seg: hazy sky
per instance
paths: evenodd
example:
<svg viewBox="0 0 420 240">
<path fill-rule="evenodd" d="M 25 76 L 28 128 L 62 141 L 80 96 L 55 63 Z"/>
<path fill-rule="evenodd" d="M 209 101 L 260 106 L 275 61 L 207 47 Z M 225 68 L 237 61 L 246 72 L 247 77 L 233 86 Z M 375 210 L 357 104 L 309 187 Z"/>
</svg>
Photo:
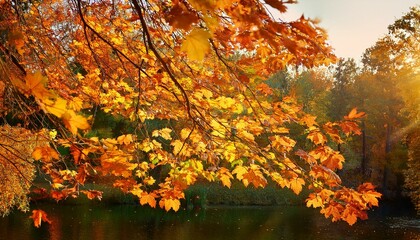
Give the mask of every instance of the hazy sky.
<svg viewBox="0 0 420 240">
<path fill-rule="evenodd" d="M 420 0 L 299 0 L 297 4 L 289 4 L 289 12 L 280 16 L 285 20 L 289 20 L 298 18 L 304 13 L 305 17 L 321 19 L 320 26 L 327 30 L 331 44 L 335 49 L 335 53 L 340 57 L 352 57 L 359 61 L 365 49 L 373 46 L 377 39 L 383 36 L 387 33 L 387 26 L 391 24 L 409 10 L 411 6 L 420 5 Z"/>
</svg>

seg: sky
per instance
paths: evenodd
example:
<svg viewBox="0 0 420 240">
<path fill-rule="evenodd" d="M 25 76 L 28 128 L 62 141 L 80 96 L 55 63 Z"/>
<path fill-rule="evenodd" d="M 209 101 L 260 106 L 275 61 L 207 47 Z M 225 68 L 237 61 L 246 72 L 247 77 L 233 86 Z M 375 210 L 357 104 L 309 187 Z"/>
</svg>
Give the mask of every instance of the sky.
<svg viewBox="0 0 420 240">
<path fill-rule="evenodd" d="M 284 20 L 293 20 L 299 18 L 303 13 L 305 17 L 313 19 L 321 19 L 319 26 L 327 30 L 330 42 L 334 49 L 337 56 L 346 58 L 350 57 L 359 60 L 366 49 L 374 45 L 376 41 L 387 33 L 387 27 L 406 13 L 408 12 L 410 7 L 420 5 L 420 0 L 298 0 L 298 4 L 288 4 L 288 12 L 279 16 Z"/>
</svg>

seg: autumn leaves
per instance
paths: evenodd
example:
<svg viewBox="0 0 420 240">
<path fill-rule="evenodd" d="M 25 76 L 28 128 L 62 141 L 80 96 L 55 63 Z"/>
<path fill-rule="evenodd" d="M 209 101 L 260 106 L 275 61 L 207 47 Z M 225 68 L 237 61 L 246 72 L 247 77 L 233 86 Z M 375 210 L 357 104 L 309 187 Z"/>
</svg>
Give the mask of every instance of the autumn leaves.
<svg viewBox="0 0 420 240">
<path fill-rule="evenodd" d="M 176 1 L 95 1 L 89 4 L 81 1 L 69 5 L 67 1 L 51 0 L 29 5 L 30 10 L 24 13 L 26 21 L 19 26 L 29 40 L 20 50 L 27 52 L 21 63 L 33 71 L 25 76 L 11 78 L 11 86 L 32 103 L 29 115 L 35 113 L 43 116 L 34 131 L 44 128 L 52 135 L 48 144 L 34 148 L 32 155 L 50 183 L 49 189 L 43 191 L 50 197 L 58 201 L 84 194 L 90 199 L 102 199 L 102 192 L 84 186 L 92 178 L 108 178 L 111 186 L 137 196 L 141 205 L 158 206 L 167 210 L 179 210 L 186 189 L 198 181 L 218 182 L 229 188 L 235 179 L 247 186 L 264 187 L 271 181 L 300 195 L 305 186 L 312 191 L 315 197 L 308 200 L 310 206 L 335 206 L 334 211 L 324 210 L 326 215 L 341 216 L 350 202 L 352 206 L 350 217 L 339 218 L 352 223 L 355 216 L 362 217 L 369 201 L 378 196 L 373 194 L 368 200 L 351 202 L 362 191 L 350 192 L 349 198 L 341 198 L 343 187 L 334 171 L 342 168 L 344 157 L 327 144 L 331 142 L 341 143 L 343 136 L 360 133 L 356 123 L 363 114 L 353 110 L 342 122 L 317 124 L 316 117 L 305 113 L 293 97 L 280 95 L 279 91 L 265 82 L 266 78 L 289 65 L 309 67 L 334 60 L 322 30 L 307 19 L 301 18 L 291 23 L 277 22 L 272 18 L 261 1 Z M 108 117 L 108 123 L 120 122 L 125 126 L 106 135 L 100 132 L 95 122 Z M 32 217 L 37 227 L 43 220 L 49 222 L 44 212 L 35 210 Z M 286 10 L 284 1 L 267 1 L 266 3 L 282 11 Z"/>
<path fill-rule="evenodd" d="M 89 128 L 89 125 L 86 118 L 76 113 L 75 111 L 79 111 L 82 107 L 83 103 L 79 97 L 73 97 L 68 101 L 58 96 L 56 92 L 51 89 L 47 89 L 47 78 L 39 71 L 32 74 L 27 74 L 23 81 L 17 78 L 12 78 L 12 83 L 27 97 L 33 96 L 40 107 L 45 112 L 54 115 L 62 120 L 67 129 L 74 135 L 77 134 L 78 129 L 85 130 Z"/>
</svg>

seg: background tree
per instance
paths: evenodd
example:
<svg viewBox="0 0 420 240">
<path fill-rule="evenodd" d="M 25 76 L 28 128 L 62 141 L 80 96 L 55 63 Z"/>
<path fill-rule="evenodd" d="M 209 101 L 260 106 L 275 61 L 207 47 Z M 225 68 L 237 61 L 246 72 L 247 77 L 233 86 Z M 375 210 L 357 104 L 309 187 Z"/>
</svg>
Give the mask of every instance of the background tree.
<svg viewBox="0 0 420 240">
<path fill-rule="evenodd" d="M 402 113 L 410 119 L 407 125 L 400 129 L 398 135 L 406 136 L 407 143 L 409 151 L 407 169 L 405 172 L 405 185 L 409 190 L 409 194 L 419 213 L 420 211 L 420 176 L 418 170 L 420 167 L 420 162 L 418 153 L 420 138 L 419 140 L 420 98 L 420 37 L 419 33 L 420 29 L 420 9 L 418 6 L 410 9 L 411 10 L 389 27 L 389 35 L 394 39 L 393 49 L 393 53 L 400 66 L 399 85 L 404 103 L 404 107 Z"/>
<path fill-rule="evenodd" d="M 364 100 L 361 105 L 361 110 L 366 111 L 368 115 L 365 122 L 365 143 L 371 152 L 363 155 L 370 159 L 366 165 L 370 169 L 366 174 L 375 182 L 381 185 L 387 196 L 390 197 L 397 195 L 396 189 L 398 185 L 398 179 L 396 173 L 401 172 L 402 164 L 404 161 L 397 160 L 402 156 L 392 156 L 402 151 L 401 138 L 396 136 L 397 129 L 404 125 L 405 118 L 399 114 L 403 106 L 403 102 L 401 97 L 399 88 L 397 86 L 399 79 L 398 75 L 399 69 L 391 52 L 392 41 L 389 37 L 384 37 L 377 42 L 373 47 L 367 49 L 363 57 L 363 69 L 355 84 L 356 90 L 355 99 Z"/>
<path fill-rule="evenodd" d="M 368 114 L 362 125 L 362 144 L 353 143 L 354 150 L 362 152 L 361 168 L 367 170 L 365 177 L 380 185 L 387 197 L 394 198 L 401 192 L 402 178 L 402 170 L 407 167 L 407 145 L 414 144 L 409 140 L 411 136 L 415 138 L 414 130 L 418 124 L 415 116 L 417 112 L 419 91 L 416 87 L 418 76 L 418 32 L 418 6 L 408 13 L 389 27 L 389 34 L 378 40 L 374 46 L 366 50 L 363 59 L 363 67 L 351 86 L 351 106 L 357 106 Z M 412 161 L 408 161 L 408 172 L 412 173 Z M 411 175 L 408 179 L 413 179 L 415 175 Z M 405 179 L 412 183 L 416 181 Z"/>
<path fill-rule="evenodd" d="M 333 85 L 332 75 L 328 68 L 324 67 L 319 68 L 313 68 L 304 72 L 299 74 L 293 82 L 290 94 L 295 95 L 297 99 L 302 105 L 304 111 L 309 113 L 317 117 L 317 122 L 324 123 L 332 120 L 328 115 L 331 105 L 330 98 Z M 349 113 L 351 109 L 348 110 L 339 120 Z"/>
<path fill-rule="evenodd" d="M 334 75 L 333 86 L 331 90 L 331 104 L 327 110 L 329 114 L 331 119 L 335 121 L 343 118 L 351 109 L 355 105 L 352 105 L 352 97 L 350 88 L 353 84 L 358 73 L 358 68 L 354 59 L 346 59 L 340 58 L 334 70 Z"/>
</svg>

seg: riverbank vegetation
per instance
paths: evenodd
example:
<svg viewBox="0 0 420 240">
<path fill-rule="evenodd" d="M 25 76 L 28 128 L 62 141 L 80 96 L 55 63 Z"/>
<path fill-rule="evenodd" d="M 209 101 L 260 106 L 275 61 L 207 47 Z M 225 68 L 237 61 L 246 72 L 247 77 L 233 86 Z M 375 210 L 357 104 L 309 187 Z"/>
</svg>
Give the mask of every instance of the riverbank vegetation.
<svg viewBox="0 0 420 240">
<path fill-rule="evenodd" d="M 315 21 L 302 17 L 290 22 L 276 21 L 268 10 L 284 12 L 293 1 L 124 1 L 65 1 L 59 0 L 25 1 L 0 0 L 0 135 L 0 179 L 5 183 L 0 194 L 0 212 L 5 215 L 12 208 L 28 209 L 28 193 L 35 199 L 48 198 L 58 202 L 82 196 L 100 201 L 113 188 L 132 196 L 142 205 L 178 211 L 184 201 L 187 206 L 200 206 L 208 203 L 255 204 L 290 202 L 288 195 L 275 189 L 284 188 L 299 196 L 308 207 L 319 208 L 321 213 L 335 221 L 342 220 L 352 225 L 359 219 L 366 219 L 368 209 L 377 206 L 382 195 L 375 186 L 390 200 L 405 193 L 419 206 L 418 159 L 415 155 L 419 120 L 419 8 L 415 7 L 389 27 L 389 34 L 365 51 L 361 67 L 353 59 L 337 59 L 327 41 L 327 34 Z M 49 221 L 46 212 L 34 209 L 32 217 L 36 226 Z M 257 194 L 248 188 L 265 188 Z M 214 191 L 205 191 L 216 184 L 220 187 Z"/>
</svg>

